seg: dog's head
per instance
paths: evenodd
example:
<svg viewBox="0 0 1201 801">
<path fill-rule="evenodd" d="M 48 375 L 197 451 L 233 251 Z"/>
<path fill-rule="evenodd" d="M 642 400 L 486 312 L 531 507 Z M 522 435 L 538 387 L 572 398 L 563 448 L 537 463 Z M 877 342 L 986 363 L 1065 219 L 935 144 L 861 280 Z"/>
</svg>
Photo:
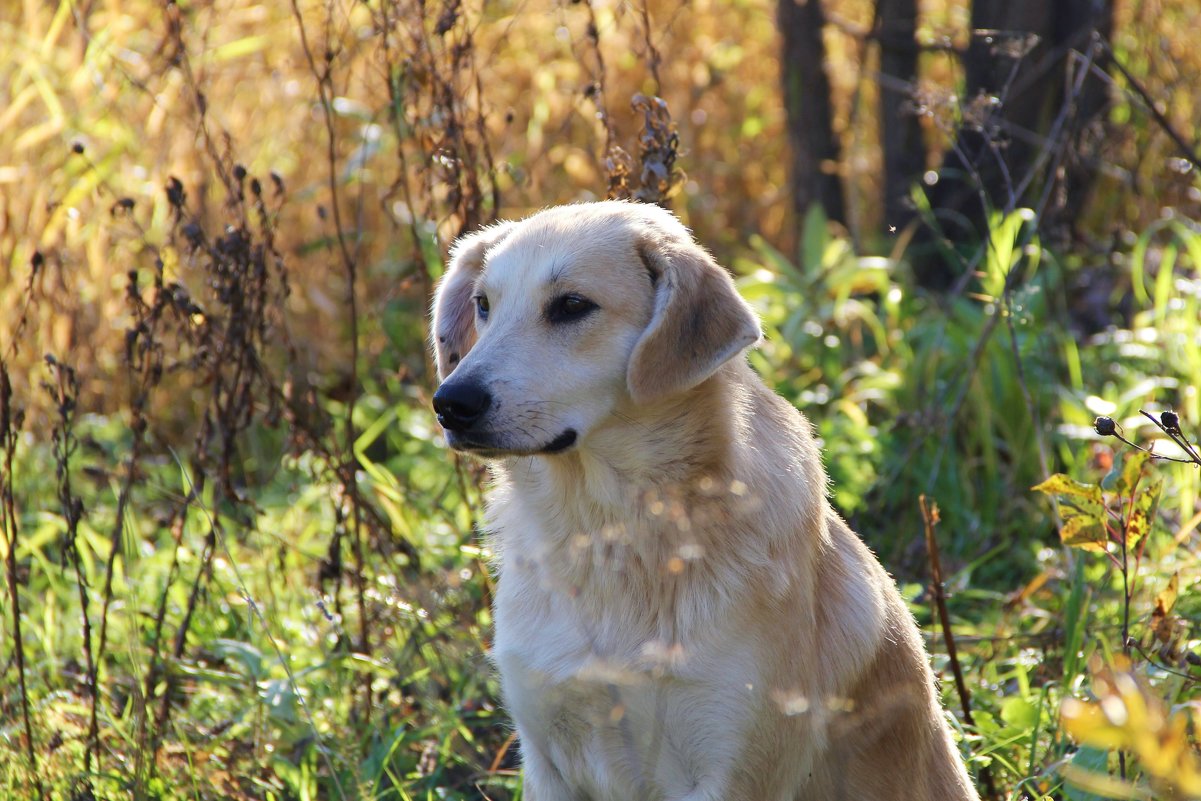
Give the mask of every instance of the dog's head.
<svg viewBox="0 0 1201 801">
<path fill-rule="evenodd" d="M 721 365 L 758 340 L 761 331 L 755 313 L 737 293 L 728 274 L 698 245 L 674 216 L 656 206 L 611 201 L 552 208 L 520 222 L 501 223 L 461 238 L 453 247 L 448 268 L 434 293 L 432 339 L 441 384 L 433 404 L 452 447 L 486 455 L 558 453 L 587 442 L 588 435 L 612 419 L 619 408 L 649 405 L 690 390 L 712 376 Z"/>
</svg>

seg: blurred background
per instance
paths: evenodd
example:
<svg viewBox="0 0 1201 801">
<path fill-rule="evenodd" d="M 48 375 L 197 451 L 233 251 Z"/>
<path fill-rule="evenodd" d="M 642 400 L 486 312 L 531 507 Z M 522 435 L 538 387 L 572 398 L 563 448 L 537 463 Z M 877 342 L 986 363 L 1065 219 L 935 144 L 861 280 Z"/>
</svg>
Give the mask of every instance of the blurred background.
<svg viewBox="0 0 1201 801">
<path fill-rule="evenodd" d="M 12 798 L 520 798 L 517 756 L 484 656 L 489 636 L 487 550 L 477 531 L 482 468 L 446 453 L 427 401 L 435 383 L 425 345 L 428 298 L 453 238 L 480 225 L 557 204 L 619 196 L 671 207 L 728 269 L 763 317 L 768 337 L 750 358 L 766 379 L 813 420 L 824 443 L 834 502 L 896 575 L 926 632 L 970 766 L 990 798 L 1196 797 L 1198 515 L 1197 465 L 1139 461 L 1094 418 L 1111 418 L 1124 438 L 1187 462 L 1201 416 L 1201 185 L 1198 181 L 1201 7 L 1188 0 L 839 0 L 606 2 L 13 0 L 0 10 L 0 493 L 5 585 L 0 607 L 0 789 Z M 1099 517 L 1092 540 L 1061 524 L 1074 514 L 1030 489 L 1058 471 L 1073 477 Z M 1147 713 L 1075 727 L 1059 716 L 1061 700 L 1117 698 Z M 939 549 L 958 655 L 950 655 L 931 583 L 932 545 Z M 1089 656 L 1121 656 L 1090 673 Z M 937 529 L 918 499 L 941 507 Z"/>
</svg>

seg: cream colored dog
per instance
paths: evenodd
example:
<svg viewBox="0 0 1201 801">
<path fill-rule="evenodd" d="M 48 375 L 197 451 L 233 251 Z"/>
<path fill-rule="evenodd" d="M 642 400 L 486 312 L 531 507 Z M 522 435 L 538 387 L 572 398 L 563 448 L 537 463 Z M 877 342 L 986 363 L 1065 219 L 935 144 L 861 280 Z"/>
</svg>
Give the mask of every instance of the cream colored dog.
<svg viewBox="0 0 1201 801">
<path fill-rule="evenodd" d="M 441 385 L 433 401 L 451 447 L 487 458 L 493 475 L 486 519 L 498 565 L 493 657 L 520 737 L 528 801 L 956 801 L 976 798 L 939 706 L 919 632 L 889 576 L 827 501 L 827 481 L 808 421 L 761 382 L 741 354 L 761 337 L 758 321 L 729 278 L 670 213 L 651 205 L 604 202 L 548 209 L 523 221 L 497 224 L 458 241 L 434 300 L 434 344 Z"/>
</svg>

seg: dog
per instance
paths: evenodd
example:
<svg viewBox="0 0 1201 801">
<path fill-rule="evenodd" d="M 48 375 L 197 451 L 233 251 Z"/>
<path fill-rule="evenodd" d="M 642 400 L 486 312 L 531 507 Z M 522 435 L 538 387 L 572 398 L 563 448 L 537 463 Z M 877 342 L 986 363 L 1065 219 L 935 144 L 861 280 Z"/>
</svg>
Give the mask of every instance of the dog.
<svg viewBox="0 0 1201 801">
<path fill-rule="evenodd" d="M 761 338 L 759 321 L 728 275 L 670 212 L 653 205 L 605 201 L 550 208 L 518 222 L 501 222 L 458 239 L 433 297 L 431 337 L 440 383 L 432 402 L 450 447 L 486 459 L 492 475 L 485 516 L 497 572 L 492 655 L 519 738 L 528 801 L 957 801 L 978 799 L 941 708 L 919 631 L 888 573 L 830 505 L 820 454 L 806 418 L 762 383 L 743 353 Z"/>
</svg>

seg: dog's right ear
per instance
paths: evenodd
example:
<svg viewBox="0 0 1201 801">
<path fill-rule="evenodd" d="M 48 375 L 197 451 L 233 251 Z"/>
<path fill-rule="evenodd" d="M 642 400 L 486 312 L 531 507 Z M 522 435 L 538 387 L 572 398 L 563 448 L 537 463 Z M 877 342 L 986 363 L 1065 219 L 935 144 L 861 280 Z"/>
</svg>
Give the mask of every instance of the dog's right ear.
<svg viewBox="0 0 1201 801">
<path fill-rule="evenodd" d="M 695 243 L 665 242 L 650 237 L 638 245 L 638 254 L 647 270 L 655 290 L 655 309 L 650 323 L 634 347 L 627 372 L 628 391 L 636 403 L 648 403 L 692 388 L 713 374 L 726 362 L 760 339 L 761 331 L 757 315 L 737 291 L 729 274 Z"/>
<path fill-rule="evenodd" d="M 444 380 L 453 370 L 475 343 L 473 289 L 488 251 L 506 237 L 516 223 L 501 222 L 460 237 L 452 246 L 447 268 L 436 287 L 432 307 L 431 338 L 439 380 Z"/>
</svg>

